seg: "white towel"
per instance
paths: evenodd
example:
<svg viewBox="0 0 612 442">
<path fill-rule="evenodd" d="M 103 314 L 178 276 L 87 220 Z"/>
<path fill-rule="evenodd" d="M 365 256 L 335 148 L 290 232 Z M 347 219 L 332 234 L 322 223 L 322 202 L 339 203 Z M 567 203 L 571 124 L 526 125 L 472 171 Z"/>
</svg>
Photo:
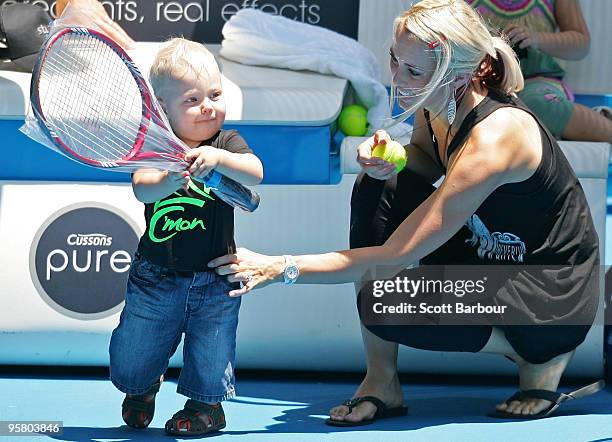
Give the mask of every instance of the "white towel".
<svg viewBox="0 0 612 442">
<path fill-rule="evenodd" d="M 389 127 L 390 121 L 389 99 L 387 90 L 380 80 L 380 70 L 374 54 L 355 40 L 324 28 L 299 22 L 280 16 L 268 14 L 253 8 L 239 10 L 223 27 L 222 56 L 240 63 L 252 65 L 262 65 L 295 70 L 309 70 L 344 78 L 350 81 L 359 99 L 368 109 L 368 118 L 371 134 L 377 129 L 386 127 L 390 135 L 395 138 L 406 136 L 411 130 L 411 126 L 404 123 Z"/>
</svg>

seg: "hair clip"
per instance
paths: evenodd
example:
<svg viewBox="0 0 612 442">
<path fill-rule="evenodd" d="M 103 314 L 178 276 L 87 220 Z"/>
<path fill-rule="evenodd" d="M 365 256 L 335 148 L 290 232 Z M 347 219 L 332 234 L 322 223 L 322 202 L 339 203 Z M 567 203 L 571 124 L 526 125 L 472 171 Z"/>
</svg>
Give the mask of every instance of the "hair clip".
<svg viewBox="0 0 612 442">
<path fill-rule="evenodd" d="M 438 47 L 441 43 L 442 41 L 446 41 L 446 39 L 443 35 L 439 40 L 436 40 L 432 42 L 428 43 L 429 50 L 430 49 L 434 49 Z"/>
</svg>

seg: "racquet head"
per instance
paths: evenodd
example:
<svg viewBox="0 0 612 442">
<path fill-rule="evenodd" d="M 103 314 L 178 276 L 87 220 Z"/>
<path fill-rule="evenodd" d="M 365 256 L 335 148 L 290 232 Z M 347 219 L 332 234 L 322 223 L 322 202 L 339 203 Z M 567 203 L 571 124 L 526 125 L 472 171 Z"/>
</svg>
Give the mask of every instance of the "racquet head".
<svg viewBox="0 0 612 442">
<path fill-rule="evenodd" d="M 168 128 L 148 84 L 128 54 L 117 44 L 103 33 L 90 29 L 73 27 L 60 30 L 50 37 L 41 51 L 33 71 L 31 87 L 31 99 L 32 109 L 43 131 L 63 152 L 84 163 L 100 167 L 119 167 L 129 163 L 163 160 L 181 162 L 184 148 Z"/>
</svg>

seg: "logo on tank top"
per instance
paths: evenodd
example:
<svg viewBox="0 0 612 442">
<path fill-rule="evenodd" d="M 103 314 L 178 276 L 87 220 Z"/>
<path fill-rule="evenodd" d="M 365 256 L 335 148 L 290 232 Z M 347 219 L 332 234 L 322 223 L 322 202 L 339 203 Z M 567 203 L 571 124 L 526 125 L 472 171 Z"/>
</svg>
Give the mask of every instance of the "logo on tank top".
<svg viewBox="0 0 612 442">
<path fill-rule="evenodd" d="M 472 246 L 478 246 L 478 257 L 482 259 L 493 259 L 506 261 L 523 262 L 526 249 L 525 243 L 516 235 L 511 233 L 491 232 L 477 215 L 472 215 L 468 220 L 466 224 L 469 229 L 472 233 L 472 237 L 465 241 Z"/>
<path fill-rule="evenodd" d="M 182 196 L 177 192 L 173 193 L 177 197 L 155 202 L 154 212 L 151 218 L 148 233 L 149 239 L 155 243 L 159 243 L 167 241 L 176 235 L 185 231 L 199 230 L 206 231 L 204 220 L 198 218 L 184 219 L 181 215 L 185 210 L 185 206 L 195 206 L 201 208 L 206 204 L 206 200 L 214 201 L 214 199 L 210 194 L 212 189 L 205 186 L 201 189 L 190 180 L 189 187 L 193 196 L 189 197 Z"/>
</svg>

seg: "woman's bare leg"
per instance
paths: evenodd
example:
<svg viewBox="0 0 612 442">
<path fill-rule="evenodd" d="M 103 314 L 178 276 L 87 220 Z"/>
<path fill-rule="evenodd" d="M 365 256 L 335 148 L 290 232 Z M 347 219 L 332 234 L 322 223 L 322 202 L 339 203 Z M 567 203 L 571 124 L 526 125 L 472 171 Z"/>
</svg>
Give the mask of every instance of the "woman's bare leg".
<svg viewBox="0 0 612 442">
<path fill-rule="evenodd" d="M 494 327 L 491 336 L 489 340 L 480 352 L 501 354 L 505 355 L 513 359 L 519 367 L 520 390 L 540 389 L 552 391 L 556 391 L 558 387 L 561 377 L 573 355 L 574 351 L 560 355 L 543 364 L 532 364 L 522 359 L 510 345 L 501 329 Z M 522 401 L 514 401 L 509 404 L 502 403 L 498 404 L 496 408 L 500 411 L 505 411 L 510 413 L 526 415 L 539 413 L 550 405 L 550 401 L 535 399 L 529 399 Z"/>
<path fill-rule="evenodd" d="M 382 340 L 362 326 L 361 331 L 366 355 L 367 367 L 366 376 L 356 391 L 353 397 L 369 395 L 377 397 L 389 407 L 397 407 L 403 405 L 404 399 L 397 371 L 398 344 Z M 352 413 L 348 414 L 348 407 L 341 405 L 330 409 L 330 418 L 337 420 L 344 420 L 354 422 L 372 418 L 376 412 L 376 408 L 371 402 L 364 402 L 354 408 Z"/>
</svg>

